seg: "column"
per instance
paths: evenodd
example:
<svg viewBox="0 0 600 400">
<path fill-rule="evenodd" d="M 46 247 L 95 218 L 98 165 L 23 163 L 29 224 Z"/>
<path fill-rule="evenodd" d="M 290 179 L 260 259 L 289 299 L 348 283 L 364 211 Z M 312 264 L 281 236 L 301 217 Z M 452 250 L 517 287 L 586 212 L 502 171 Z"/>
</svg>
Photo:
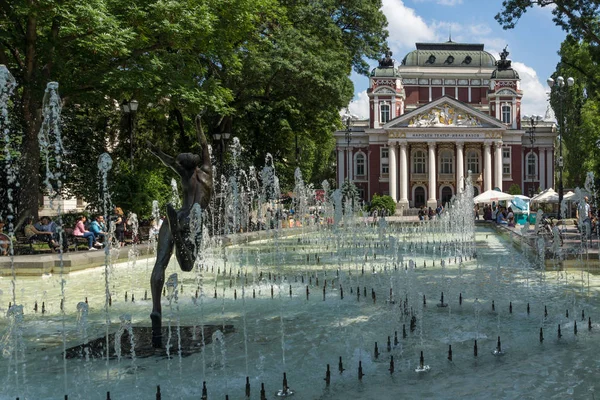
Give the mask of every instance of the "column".
<svg viewBox="0 0 600 400">
<path fill-rule="evenodd" d="M 546 184 L 545 186 L 546 178 L 546 174 L 545 176 L 546 168 L 546 161 L 545 159 L 546 149 L 540 149 L 539 154 L 539 169 L 540 173 L 539 180 L 539 184 L 542 190 L 546 189 Z"/>
<path fill-rule="evenodd" d="M 396 143 L 389 143 L 389 193 L 393 200 L 397 203 L 397 156 L 396 158 L 397 152 L 397 148 Z"/>
<path fill-rule="evenodd" d="M 428 172 L 429 174 L 429 186 L 428 191 L 429 193 L 428 206 L 433 208 L 437 207 L 436 193 L 437 191 L 436 176 L 436 154 L 435 150 L 436 142 L 432 143 L 429 143 L 429 154 L 428 152 L 429 168 Z"/>
<path fill-rule="evenodd" d="M 344 164 L 344 152 L 342 148 L 337 148 L 338 154 L 338 188 L 341 188 L 343 184 L 344 180 L 345 171 Z"/>
<path fill-rule="evenodd" d="M 502 142 L 496 142 L 495 145 L 495 187 L 498 187 L 501 191 L 503 190 L 502 181 L 502 174 L 503 176 L 502 166 L 503 162 L 502 157 Z"/>
<path fill-rule="evenodd" d="M 400 203 L 402 208 L 408 208 L 409 203 L 407 198 L 408 188 L 408 168 L 407 143 L 401 143 L 400 146 Z"/>
<path fill-rule="evenodd" d="M 501 120 L 501 114 L 499 97 L 496 97 L 495 102 L 495 115 L 496 119 Z"/>
<path fill-rule="evenodd" d="M 464 143 L 458 142 L 456 144 L 457 153 L 456 162 L 456 181 L 457 193 L 461 193 L 464 188 L 464 155 L 463 151 L 464 147 Z"/>
<path fill-rule="evenodd" d="M 552 188 L 554 187 L 553 164 L 554 160 L 553 159 L 553 150 L 551 147 L 548 152 L 547 156 L 548 156 L 546 164 L 547 170 L 547 186 L 548 188 Z"/>
<path fill-rule="evenodd" d="M 379 129 L 379 114 L 380 116 L 379 109 L 379 101 L 377 96 L 376 96 L 373 102 L 374 110 L 374 119 L 373 128 L 377 129 L 378 127 Z"/>
<path fill-rule="evenodd" d="M 518 121 L 517 114 L 517 103 L 516 98 L 513 98 L 512 103 L 511 113 L 512 123 L 512 129 L 517 129 L 517 119 Z"/>
<path fill-rule="evenodd" d="M 492 190 L 492 173 L 491 152 L 491 143 L 484 143 L 484 191 Z"/>
</svg>

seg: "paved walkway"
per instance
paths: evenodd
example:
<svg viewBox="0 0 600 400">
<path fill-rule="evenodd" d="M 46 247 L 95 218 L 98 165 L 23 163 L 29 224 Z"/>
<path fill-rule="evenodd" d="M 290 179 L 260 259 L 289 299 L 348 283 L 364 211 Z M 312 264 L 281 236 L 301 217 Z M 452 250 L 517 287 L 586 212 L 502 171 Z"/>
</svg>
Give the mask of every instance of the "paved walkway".
<svg viewBox="0 0 600 400">
<path fill-rule="evenodd" d="M 600 268 L 600 241 L 598 237 L 593 235 L 591 239 L 584 242 L 573 220 L 569 220 L 564 224 L 559 224 L 558 226 L 562 239 L 562 243 L 557 247 L 554 246 L 553 239 L 549 234 L 544 236 L 546 247 L 546 264 L 547 268 L 554 267 L 558 264 L 563 268 Z M 526 233 L 522 231 L 523 226 L 509 227 L 505 225 L 498 225 L 494 223 L 485 221 L 487 222 L 477 222 L 488 224 L 500 232 L 510 233 L 513 242 L 519 246 L 526 246 L 534 254 L 536 246 L 535 242 L 540 236 L 535 234 L 535 225 L 532 225 Z"/>
<path fill-rule="evenodd" d="M 83 250 L 64 253 L 51 253 L 27 255 L 17 255 L 13 257 L 5 256 L 0 256 L 0 276 L 12 276 L 13 272 L 19 276 L 37 276 L 49 273 L 59 273 L 61 269 L 65 273 L 106 265 L 108 255 L 104 250 L 94 251 Z M 220 238 L 223 246 L 236 245 L 272 238 L 275 233 L 281 236 L 291 236 L 305 233 L 321 228 L 317 226 L 310 226 L 306 227 L 288 228 L 276 231 L 270 230 L 250 232 L 224 236 Z M 130 247 L 126 246 L 110 252 L 111 262 L 123 262 L 128 260 Z M 138 248 L 138 260 L 154 256 L 153 251 L 149 248 L 147 243 L 142 243 Z"/>
</svg>

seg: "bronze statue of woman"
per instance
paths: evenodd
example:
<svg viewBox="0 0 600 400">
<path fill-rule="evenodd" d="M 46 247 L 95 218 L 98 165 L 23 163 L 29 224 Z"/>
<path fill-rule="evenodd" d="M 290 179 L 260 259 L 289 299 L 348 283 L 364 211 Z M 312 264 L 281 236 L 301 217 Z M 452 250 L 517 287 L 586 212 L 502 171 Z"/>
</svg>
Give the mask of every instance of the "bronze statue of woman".
<svg viewBox="0 0 600 400">
<path fill-rule="evenodd" d="M 202 158 L 198 154 L 188 153 L 181 153 L 175 158 L 166 154 L 153 144 L 147 141 L 147 145 L 150 151 L 166 165 L 172 169 L 180 176 L 183 190 L 183 206 L 177 211 L 170 202 L 167 206 L 167 215 L 168 223 L 162 225 L 159 231 L 158 238 L 157 256 L 151 277 L 151 291 L 153 306 L 151 315 L 152 327 L 152 343 L 155 348 L 162 347 L 162 323 L 161 294 L 164 284 L 166 270 L 174 248 L 178 262 L 182 271 L 190 272 L 194 265 L 196 256 L 193 245 L 185 238 L 189 232 L 190 213 L 194 204 L 199 204 L 202 210 L 207 209 L 213 190 L 213 182 L 212 167 L 208 145 L 201 124 L 201 118 L 199 114 L 195 120 L 197 135 L 202 151 Z"/>
</svg>

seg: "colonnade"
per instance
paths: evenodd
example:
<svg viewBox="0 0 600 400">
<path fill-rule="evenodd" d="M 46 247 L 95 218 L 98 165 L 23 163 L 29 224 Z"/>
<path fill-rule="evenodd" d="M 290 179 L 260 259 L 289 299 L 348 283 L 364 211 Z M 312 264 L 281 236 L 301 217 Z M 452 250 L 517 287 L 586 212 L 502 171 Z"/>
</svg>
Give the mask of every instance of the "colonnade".
<svg viewBox="0 0 600 400">
<path fill-rule="evenodd" d="M 409 142 L 400 140 L 390 140 L 388 144 L 389 154 L 389 194 L 400 206 L 407 208 L 409 204 L 408 196 L 410 183 L 409 176 L 410 166 Z M 494 187 L 502 188 L 503 166 L 502 141 L 483 141 L 483 191 L 490 190 Z M 438 164 L 437 151 L 437 145 L 448 142 L 427 142 L 428 152 L 428 167 L 427 171 L 428 183 L 428 194 L 427 203 L 429 207 L 437 205 L 438 180 L 437 168 Z M 455 190 L 461 191 L 466 177 L 465 164 L 465 142 L 454 142 L 456 151 L 454 175 Z M 345 148 L 339 147 L 338 152 L 338 179 L 339 188 L 348 176 L 352 180 L 352 165 L 352 148 Z M 492 147 L 494 152 L 494 164 L 492 167 Z"/>
</svg>

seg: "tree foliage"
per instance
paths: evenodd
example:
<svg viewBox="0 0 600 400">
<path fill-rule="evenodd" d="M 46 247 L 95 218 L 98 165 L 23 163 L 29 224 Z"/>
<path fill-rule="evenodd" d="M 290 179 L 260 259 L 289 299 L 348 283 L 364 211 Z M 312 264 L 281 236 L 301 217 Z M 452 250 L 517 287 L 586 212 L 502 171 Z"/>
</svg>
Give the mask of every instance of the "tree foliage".
<svg viewBox="0 0 600 400">
<path fill-rule="evenodd" d="M 509 194 L 514 195 L 520 195 L 522 194 L 520 185 L 516 184 L 513 184 L 509 187 L 508 192 Z"/>
<path fill-rule="evenodd" d="M 599 22 L 600 12 L 598 1 L 592 0 L 503 0 L 503 10 L 494 17 L 505 30 L 514 28 L 522 16 L 530 9 L 536 7 L 551 7 L 554 23 L 565 31 L 571 38 L 566 40 L 586 44 L 589 57 L 597 63 L 600 59 L 600 26 Z M 589 82 L 596 91 L 600 86 L 600 81 L 595 73 L 591 75 Z M 578 69 L 579 60 L 571 58 L 563 61 Z M 582 69 L 582 72 L 594 72 L 593 69 Z M 588 64 L 588 68 L 593 67 Z"/>
<path fill-rule="evenodd" d="M 208 134 L 227 132 L 239 137 L 244 149 L 244 163 L 262 166 L 266 152 L 274 156 L 282 187 L 292 187 L 296 157 L 306 180 L 332 178 L 334 142 L 331 133 L 340 122 L 338 111 L 352 98 L 353 88 L 349 76 L 352 69 L 363 74 L 367 72 L 367 59 L 377 59 L 383 52 L 387 31 L 380 0 L 366 2 L 361 0 L 288 1 L 264 0 L 148 0 L 132 3 L 121 0 L 15 1 L 0 0 L 0 64 L 6 64 L 19 84 L 14 101 L 19 114 L 15 120 L 22 125 L 14 130 L 23 134 L 20 178 L 23 186 L 20 209 L 36 213 L 40 184 L 40 152 L 36 137 L 41 121 L 41 102 L 47 81 L 58 81 L 63 104 L 65 144 L 69 153 L 65 160 L 73 167 L 65 183 L 66 193 L 75 195 L 93 203 L 97 197 L 98 183 L 94 165 L 100 153 L 109 152 L 115 161 L 111 179 L 120 192 L 112 196 L 122 204 L 134 198 L 120 193 L 128 187 L 147 191 L 146 183 L 162 179 L 161 190 L 167 187 L 171 175 L 155 162 L 150 162 L 141 144 L 149 139 L 171 154 L 196 150 L 193 116 L 204 109 L 203 120 Z M 135 119 L 133 136 L 129 133 L 118 106 L 121 99 L 138 99 L 140 106 Z M 128 161 L 132 147 L 134 155 L 133 169 Z M 141 207 L 133 200 L 130 207 Z"/>
<path fill-rule="evenodd" d="M 600 62 L 600 9 L 597 1 L 583 0 L 504 0 L 502 11 L 496 15 L 496 20 L 506 29 L 511 29 L 528 10 L 534 7 L 551 7 L 555 24 L 567 32 L 567 36 L 560 49 L 561 59 L 553 76 L 555 80 L 559 76 L 575 78 L 575 86 L 558 88 L 556 84 L 551 93 L 551 104 L 556 113 L 558 124 L 563 133 L 564 182 L 567 187 L 584 186 L 587 171 L 596 171 L 596 176 L 600 176 L 598 141 L 600 137 L 600 120 L 598 116 L 600 109 L 600 75 L 597 66 Z"/>
<path fill-rule="evenodd" d="M 379 196 L 378 194 L 375 194 L 372 199 L 368 211 L 371 212 L 377 210 L 380 216 L 382 215 L 382 211 L 385 210 L 387 215 L 394 215 L 396 208 L 396 204 L 392 197 L 388 195 Z"/>
</svg>

